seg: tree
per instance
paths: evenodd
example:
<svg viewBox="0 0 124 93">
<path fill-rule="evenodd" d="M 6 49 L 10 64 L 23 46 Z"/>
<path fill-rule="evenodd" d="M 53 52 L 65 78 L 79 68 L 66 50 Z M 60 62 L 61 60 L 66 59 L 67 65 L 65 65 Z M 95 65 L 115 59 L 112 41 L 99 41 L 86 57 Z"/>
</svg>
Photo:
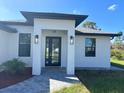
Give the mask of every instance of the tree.
<svg viewBox="0 0 124 93">
<path fill-rule="evenodd" d="M 112 44 L 112 48 L 115 49 L 124 49 L 124 36 L 121 35 L 124 33 L 120 32 L 118 33 L 122 36 L 115 37 L 115 38 Z"/>
<path fill-rule="evenodd" d="M 97 29 L 96 23 L 95 22 L 87 21 L 83 24 L 83 27 L 87 28 L 96 29 Z"/>
<path fill-rule="evenodd" d="M 115 37 L 113 44 L 116 45 L 123 45 L 123 39 L 122 38 L 124 37 L 120 36 L 117 36 L 119 37 Z"/>
<path fill-rule="evenodd" d="M 114 41 L 114 45 L 121 45 L 122 43 L 121 37 L 119 36 L 120 37 L 115 37 Z"/>
</svg>

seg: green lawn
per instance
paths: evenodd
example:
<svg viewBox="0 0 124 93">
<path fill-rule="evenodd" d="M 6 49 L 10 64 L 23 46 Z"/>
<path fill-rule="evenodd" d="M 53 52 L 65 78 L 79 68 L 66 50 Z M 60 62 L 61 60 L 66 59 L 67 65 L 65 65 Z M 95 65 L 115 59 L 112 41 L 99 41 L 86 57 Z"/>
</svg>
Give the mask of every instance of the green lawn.
<svg viewBox="0 0 124 93">
<path fill-rule="evenodd" d="M 111 59 L 111 65 L 116 66 L 123 68 L 124 68 L 124 60 Z"/>
<path fill-rule="evenodd" d="M 77 72 L 76 70 L 76 75 L 79 77 L 82 82 L 87 88 L 92 93 L 123 93 L 124 89 L 124 72 L 122 71 L 85 71 L 87 70 L 83 71 L 78 70 Z"/>
<path fill-rule="evenodd" d="M 77 69 L 76 74 L 79 78 L 81 80 L 82 84 L 77 84 L 70 87 L 61 89 L 60 91 L 54 92 L 55 93 L 124 93 L 124 72 L 122 71 L 92 71 L 82 70 L 78 70 Z"/>
</svg>

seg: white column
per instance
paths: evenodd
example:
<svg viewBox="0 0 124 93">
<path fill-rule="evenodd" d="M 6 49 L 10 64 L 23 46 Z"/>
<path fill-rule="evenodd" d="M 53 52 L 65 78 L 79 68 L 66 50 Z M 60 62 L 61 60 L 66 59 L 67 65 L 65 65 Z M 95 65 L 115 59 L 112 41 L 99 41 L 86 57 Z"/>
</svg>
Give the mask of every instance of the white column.
<svg viewBox="0 0 124 93">
<path fill-rule="evenodd" d="M 33 57 L 32 70 L 32 74 L 35 75 L 40 75 L 41 73 L 41 52 L 42 54 L 41 49 L 41 39 L 42 33 L 41 29 L 38 29 L 38 27 L 34 26 L 34 30 L 33 41 Z M 38 43 L 36 44 L 34 40 L 35 40 L 35 35 L 38 35 Z"/>
<path fill-rule="evenodd" d="M 73 31 L 69 30 L 68 29 L 67 37 L 68 35 L 68 40 L 67 47 L 68 45 L 67 54 L 67 74 L 72 75 L 76 74 L 75 73 L 75 32 L 72 30 Z M 73 36 L 74 38 L 74 44 L 70 44 L 70 36 Z"/>
</svg>

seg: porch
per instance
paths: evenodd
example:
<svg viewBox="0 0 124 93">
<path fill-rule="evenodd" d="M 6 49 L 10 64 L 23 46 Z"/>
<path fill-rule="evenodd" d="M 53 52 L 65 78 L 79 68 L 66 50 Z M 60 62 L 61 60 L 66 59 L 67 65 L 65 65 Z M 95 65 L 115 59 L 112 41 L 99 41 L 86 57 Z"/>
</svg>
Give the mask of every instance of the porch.
<svg viewBox="0 0 124 93">
<path fill-rule="evenodd" d="M 32 59 L 33 57 L 32 70 L 32 74 L 35 75 L 40 75 L 42 72 L 43 71 L 42 68 L 48 66 L 53 66 L 66 67 L 66 73 L 70 75 L 74 75 L 75 69 L 75 62 L 74 64 L 75 58 L 75 31 L 74 24 L 75 26 L 75 21 L 58 20 L 48 19 L 38 19 L 34 20 L 34 26 L 33 43 L 33 54 Z M 56 54 L 54 53 L 55 51 L 56 53 Z M 68 23 L 69 21 L 69 25 Z"/>
</svg>

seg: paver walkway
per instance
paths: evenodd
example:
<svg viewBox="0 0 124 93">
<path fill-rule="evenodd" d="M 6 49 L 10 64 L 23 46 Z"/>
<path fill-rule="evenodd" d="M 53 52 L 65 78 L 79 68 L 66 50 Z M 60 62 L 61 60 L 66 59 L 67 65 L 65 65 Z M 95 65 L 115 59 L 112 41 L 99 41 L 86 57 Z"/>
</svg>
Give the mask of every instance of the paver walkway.
<svg viewBox="0 0 124 93">
<path fill-rule="evenodd" d="M 48 92 L 52 93 L 55 90 L 57 90 L 63 87 L 72 85 L 72 84 L 77 83 L 79 82 L 78 78 L 75 76 L 73 76 L 67 75 L 64 69 L 52 68 L 46 68 L 42 70 L 42 74 L 39 76 L 35 76 L 29 79 L 14 85 L 10 86 L 6 88 L 0 89 L 0 93 L 50 93 Z"/>
<path fill-rule="evenodd" d="M 122 68 L 117 67 L 115 66 L 111 66 L 111 70 L 117 70 L 124 71 L 124 69 Z"/>
</svg>

